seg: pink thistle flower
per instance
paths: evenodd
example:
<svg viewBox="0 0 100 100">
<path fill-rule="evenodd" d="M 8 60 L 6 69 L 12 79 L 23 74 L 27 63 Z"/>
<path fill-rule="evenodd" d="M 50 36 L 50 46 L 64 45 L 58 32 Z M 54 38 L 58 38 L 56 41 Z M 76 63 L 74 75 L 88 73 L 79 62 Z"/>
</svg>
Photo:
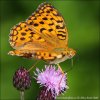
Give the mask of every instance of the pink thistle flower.
<svg viewBox="0 0 100 100">
<path fill-rule="evenodd" d="M 45 66 L 45 71 L 42 70 L 41 72 L 37 67 L 36 72 L 37 73 L 33 73 L 37 76 L 34 78 L 38 81 L 36 82 L 39 83 L 42 87 L 46 87 L 46 90 L 47 92 L 45 92 L 45 96 L 46 94 L 47 93 L 49 92 L 49 94 L 52 93 L 52 95 L 54 98 L 65 91 L 67 88 L 68 90 L 68 87 L 66 83 L 66 78 L 67 80 L 66 75 L 65 73 L 64 76 L 60 70 L 55 68 L 55 66 L 51 65 L 46 66 L 48 65 Z"/>
</svg>

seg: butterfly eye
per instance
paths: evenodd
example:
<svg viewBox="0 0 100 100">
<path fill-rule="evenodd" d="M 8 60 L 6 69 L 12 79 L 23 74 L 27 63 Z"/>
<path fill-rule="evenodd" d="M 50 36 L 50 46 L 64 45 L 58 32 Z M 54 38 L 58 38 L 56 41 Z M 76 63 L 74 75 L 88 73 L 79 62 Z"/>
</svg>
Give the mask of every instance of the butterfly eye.
<svg viewBox="0 0 100 100">
<path fill-rule="evenodd" d="M 68 59 L 72 58 L 72 53 L 69 49 L 69 51 L 67 51 L 67 56 L 70 58 Z"/>
<path fill-rule="evenodd" d="M 76 53 L 76 51 L 75 50 L 71 50 L 69 55 L 71 59 Z"/>
</svg>

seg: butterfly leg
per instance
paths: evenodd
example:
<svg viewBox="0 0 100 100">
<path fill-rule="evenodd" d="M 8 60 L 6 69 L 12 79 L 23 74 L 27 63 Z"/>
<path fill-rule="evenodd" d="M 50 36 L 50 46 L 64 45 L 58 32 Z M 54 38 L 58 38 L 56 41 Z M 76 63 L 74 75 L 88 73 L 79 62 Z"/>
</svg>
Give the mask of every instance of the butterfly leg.
<svg viewBox="0 0 100 100">
<path fill-rule="evenodd" d="M 28 69 L 28 72 L 30 72 L 36 65 L 39 61 L 40 60 L 36 61 L 36 62 L 33 66 Z"/>
<path fill-rule="evenodd" d="M 57 65 L 59 69 L 62 73 L 63 75 L 64 73 L 60 65 L 58 63 Z"/>
<path fill-rule="evenodd" d="M 62 69 L 58 63 L 57 65 L 59 69 L 62 73 L 62 76 L 59 83 L 59 88 L 60 86 L 60 84 L 64 75 L 64 73 Z"/>
</svg>

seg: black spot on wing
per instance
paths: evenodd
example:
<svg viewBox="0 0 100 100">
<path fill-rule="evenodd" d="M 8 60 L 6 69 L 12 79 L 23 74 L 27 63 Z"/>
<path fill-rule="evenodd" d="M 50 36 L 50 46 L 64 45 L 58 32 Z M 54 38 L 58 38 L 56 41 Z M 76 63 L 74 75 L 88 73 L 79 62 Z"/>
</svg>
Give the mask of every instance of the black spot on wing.
<svg viewBox="0 0 100 100">
<path fill-rule="evenodd" d="M 58 31 L 58 32 L 66 34 L 66 32 L 64 31 Z"/>
<path fill-rule="evenodd" d="M 29 24 L 32 25 L 34 24 L 32 20 Z"/>
<path fill-rule="evenodd" d="M 34 54 L 30 53 L 24 53 L 23 57 L 28 58 L 32 58 L 32 55 Z"/>
<path fill-rule="evenodd" d="M 24 36 L 27 34 L 24 32 L 22 32 L 21 35 Z"/>
<path fill-rule="evenodd" d="M 53 9 L 50 9 L 50 11 L 53 11 Z"/>
<path fill-rule="evenodd" d="M 49 23 L 51 24 L 47 24 L 50 26 L 54 25 L 54 23 Z"/>
<path fill-rule="evenodd" d="M 34 26 L 38 26 L 38 24 L 36 23 L 34 23 Z"/>
<path fill-rule="evenodd" d="M 41 24 L 44 24 L 44 22 L 42 21 L 38 22 Z"/>
<path fill-rule="evenodd" d="M 64 29 L 65 27 L 65 25 L 62 26 L 62 27 L 58 25 L 56 25 L 56 29 Z"/>
<path fill-rule="evenodd" d="M 45 17 L 41 19 L 45 20 L 49 20 Z"/>
<path fill-rule="evenodd" d="M 57 34 L 57 36 L 67 37 L 66 36 L 66 35 L 61 34 Z"/>
<path fill-rule="evenodd" d="M 53 29 L 48 29 L 49 32 L 53 31 Z"/>
<path fill-rule="evenodd" d="M 41 28 L 40 31 L 41 33 L 43 30 L 47 30 L 45 28 Z"/>
<path fill-rule="evenodd" d="M 66 39 L 66 35 L 62 34 L 57 34 L 57 37 L 61 40 L 65 40 Z"/>
<path fill-rule="evenodd" d="M 33 32 L 29 33 L 32 34 L 36 34 Z"/>
<path fill-rule="evenodd" d="M 48 10 L 45 12 L 50 13 L 50 11 Z"/>
<path fill-rule="evenodd" d="M 31 36 L 32 38 L 35 33 L 34 32 L 30 32 Z"/>
<path fill-rule="evenodd" d="M 25 38 L 23 37 L 21 37 L 20 40 L 25 40 Z"/>
<path fill-rule="evenodd" d="M 54 18 L 50 18 L 50 20 L 54 20 Z"/>
<path fill-rule="evenodd" d="M 57 20 L 57 23 L 62 23 L 64 21 L 62 20 Z"/>
</svg>

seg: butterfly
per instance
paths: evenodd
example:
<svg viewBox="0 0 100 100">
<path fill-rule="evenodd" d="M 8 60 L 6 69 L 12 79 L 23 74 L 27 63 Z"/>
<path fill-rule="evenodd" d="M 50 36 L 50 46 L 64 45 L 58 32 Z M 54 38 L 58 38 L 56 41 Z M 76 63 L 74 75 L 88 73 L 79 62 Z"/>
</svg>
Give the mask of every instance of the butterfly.
<svg viewBox="0 0 100 100">
<path fill-rule="evenodd" d="M 25 21 L 19 23 L 12 28 L 9 35 L 9 42 L 12 47 L 14 50 L 9 52 L 8 54 L 13 55 L 19 56 L 27 58 L 31 58 L 43 60 L 49 63 L 50 64 L 57 64 L 64 61 L 68 59 L 71 59 L 76 53 L 76 51 L 71 48 L 68 47 L 68 35 L 67 28 L 66 28 L 64 20 L 60 13 L 59 13 L 57 9 L 54 8 L 51 4 L 47 3 L 43 3 L 41 4 L 40 4 L 36 11 Z"/>
</svg>

